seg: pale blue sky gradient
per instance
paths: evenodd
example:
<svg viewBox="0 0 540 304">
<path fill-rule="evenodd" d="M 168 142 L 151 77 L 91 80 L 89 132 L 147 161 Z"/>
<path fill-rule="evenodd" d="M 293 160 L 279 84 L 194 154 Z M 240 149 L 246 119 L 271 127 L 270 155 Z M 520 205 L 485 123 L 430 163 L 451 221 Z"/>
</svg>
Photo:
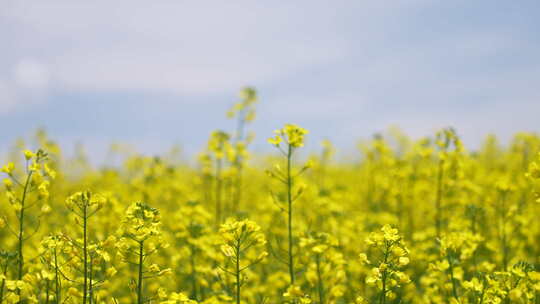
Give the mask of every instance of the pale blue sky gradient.
<svg viewBox="0 0 540 304">
<path fill-rule="evenodd" d="M 235 124 L 225 118 L 225 112 L 237 99 L 237 92 L 244 84 L 259 88 L 258 117 L 252 128 L 258 135 L 254 148 L 262 152 L 272 131 L 288 121 L 309 128 L 312 147 L 323 138 L 329 138 L 344 150 L 352 150 L 358 140 L 395 124 L 414 137 L 432 134 L 437 128 L 453 125 L 468 145 L 474 147 L 487 133 L 496 133 L 505 141 L 516 131 L 540 131 L 540 2 L 536 0 L 504 1 L 425 1 L 133 1 L 9 1 L 0 3 L 0 145 L 3 151 L 16 136 L 27 135 L 41 125 L 68 149 L 78 142 L 84 143 L 93 154 L 103 155 L 111 141 L 128 142 L 144 153 L 159 153 L 179 142 L 190 155 L 203 147 L 210 132 L 217 128 L 232 130 Z"/>
</svg>

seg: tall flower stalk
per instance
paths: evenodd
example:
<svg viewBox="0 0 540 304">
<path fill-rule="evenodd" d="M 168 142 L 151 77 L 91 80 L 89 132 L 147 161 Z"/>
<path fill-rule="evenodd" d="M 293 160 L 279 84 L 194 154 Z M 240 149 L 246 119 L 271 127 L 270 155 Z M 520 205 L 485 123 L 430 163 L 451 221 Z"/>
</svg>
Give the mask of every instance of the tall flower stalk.
<svg viewBox="0 0 540 304">
<path fill-rule="evenodd" d="M 274 131 L 275 136 L 267 141 L 277 148 L 286 159 L 286 168 L 284 173 L 279 166 L 275 166 L 273 170 L 268 171 L 269 176 L 276 179 L 284 185 L 286 190 L 286 197 L 285 208 L 281 207 L 281 210 L 286 212 L 287 216 L 288 251 L 287 250 L 290 285 L 295 285 L 294 249 L 293 226 L 293 204 L 303 192 L 304 187 L 300 186 L 295 188 L 295 184 L 296 178 L 306 170 L 309 166 L 305 166 L 298 172 L 293 172 L 293 156 L 297 149 L 304 146 L 304 138 L 308 131 L 296 125 L 291 124 L 287 124 L 281 129 Z M 275 199 L 274 193 L 273 198 Z"/>
<path fill-rule="evenodd" d="M 6 188 L 6 194 L 16 214 L 18 225 L 16 229 L 17 245 L 17 280 L 21 280 L 24 275 L 24 266 L 25 262 L 24 253 L 24 247 L 25 241 L 33 235 L 25 234 L 27 215 L 27 211 L 49 196 L 50 179 L 54 178 L 55 172 L 49 168 L 45 162 L 49 155 L 40 149 L 35 153 L 29 150 L 24 150 L 25 164 L 23 178 L 18 178 L 15 172 L 15 167 L 13 163 L 9 163 L 0 170 L 9 176 L 3 181 Z M 40 226 L 36 226 L 33 230 L 37 231 Z M 15 230 L 10 228 L 11 232 Z M 43 210 L 48 210 L 48 207 Z"/>
<path fill-rule="evenodd" d="M 126 263 L 137 266 L 137 274 L 135 290 L 136 303 L 141 304 L 148 301 L 144 292 L 144 282 L 146 279 L 153 278 L 170 273 L 170 269 L 162 269 L 156 264 L 152 264 L 148 265 L 148 258 L 162 248 L 168 245 L 163 241 L 160 228 L 161 224 L 160 214 L 158 210 L 142 202 L 136 202 L 128 207 L 126 214 L 120 233 L 124 237 L 117 243 L 121 256 Z"/>
<path fill-rule="evenodd" d="M 267 251 L 262 251 L 258 254 L 252 254 L 252 248 L 259 248 L 264 246 L 266 243 L 265 235 L 260 232 L 260 228 L 255 222 L 247 220 L 237 221 L 229 219 L 220 228 L 219 233 L 222 239 L 221 250 L 225 258 L 224 265 L 219 268 L 228 274 L 233 276 L 235 281 L 235 298 L 237 304 L 241 304 L 241 288 L 247 278 L 241 273 L 263 260 L 267 255 Z"/>
<path fill-rule="evenodd" d="M 208 144 L 208 155 L 215 163 L 214 180 L 213 187 L 215 210 L 215 223 L 216 229 L 221 224 L 223 217 L 224 209 L 224 174 L 225 158 L 230 148 L 230 135 L 223 131 L 213 131 Z"/>
<path fill-rule="evenodd" d="M 372 262 L 365 253 L 361 253 L 359 256 L 362 263 L 372 267 L 371 271 L 371 275 L 366 278 L 366 283 L 370 285 L 376 285 L 379 290 L 378 301 L 379 304 L 386 304 L 388 298 L 394 298 L 397 289 L 410 282 L 409 276 L 402 271 L 402 268 L 409 264 L 409 260 L 408 255 L 409 251 L 403 243 L 402 238 L 397 229 L 393 228 L 388 225 L 384 225 L 379 232 L 371 233 L 366 242 L 371 248 L 375 250 Z"/>
<path fill-rule="evenodd" d="M 454 129 L 449 128 L 439 131 L 436 135 L 436 144 L 439 149 L 439 157 L 437 165 L 436 191 L 435 198 L 435 219 L 436 237 L 440 239 L 445 228 L 444 217 L 444 204 L 445 194 L 447 190 L 446 187 L 446 180 L 450 178 L 450 169 L 456 170 L 457 157 L 463 150 L 462 144 Z"/>
<path fill-rule="evenodd" d="M 228 111 L 227 116 L 230 118 L 236 118 L 237 122 L 236 131 L 233 140 L 234 151 L 235 151 L 232 164 L 235 172 L 233 187 L 232 208 L 232 214 L 237 212 L 242 199 L 243 183 L 243 174 L 247 153 L 246 148 L 252 137 L 246 137 L 245 130 L 246 125 L 255 119 L 255 105 L 258 100 L 257 91 L 251 87 L 247 87 L 241 90 L 240 95 L 241 101 L 235 103 L 233 107 Z"/>
<path fill-rule="evenodd" d="M 83 286 L 82 284 L 83 304 L 91 302 L 92 297 L 91 293 L 92 287 L 91 255 L 89 252 L 89 234 L 90 218 L 96 214 L 103 206 L 105 202 L 105 198 L 99 195 L 94 195 L 89 191 L 82 192 L 78 192 L 72 195 L 65 201 L 68 208 L 74 215 L 77 223 L 82 228 L 82 244 L 76 244 L 76 247 L 80 247 L 82 250 L 82 262 Z"/>
</svg>

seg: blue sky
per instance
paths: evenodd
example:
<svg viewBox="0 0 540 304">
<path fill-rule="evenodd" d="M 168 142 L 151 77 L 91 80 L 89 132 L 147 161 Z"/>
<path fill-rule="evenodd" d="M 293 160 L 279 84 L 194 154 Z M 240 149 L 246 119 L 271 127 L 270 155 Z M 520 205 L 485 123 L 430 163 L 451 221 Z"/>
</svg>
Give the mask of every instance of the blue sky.
<svg viewBox="0 0 540 304">
<path fill-rule="evenodd" d="M 488 133 L 496 133 L 505 141 L 516 131 L 540 131 L 540 1 L 425 1 L 125 1 L 7 1 L 2 3 L 0 12 L 0 146 L 4 151 L 16 136 L 27 136 L 38 127 L 43 127 L 69 150 L 75 143 L 82 142 L 92 154 L 103 155 L 112 141 L 127 142 L 143 153 L 161 153 L 173 144 L 181 144 L 190 155 L 202 148 L 209 133 L 215 129 L 233 129 L 234 123 L 225 119 L 225 112 L 237 99 L 237 91 L 246 84 L 257 87 L 260 94 L 257 119 L 252 128 L 258 134 L 254 149 L 265 150 L 265 141 L 272 131 L 288 121 L 309 128 L 312 148 L 323 138 L 329 138 L 344 150 L 352 150 L 358 140 L 395 124 L 414 137 L 429 135 L 439 128 L 450 125 L 456 128 L 468 146 L 473 147 Z"/>
</svg>

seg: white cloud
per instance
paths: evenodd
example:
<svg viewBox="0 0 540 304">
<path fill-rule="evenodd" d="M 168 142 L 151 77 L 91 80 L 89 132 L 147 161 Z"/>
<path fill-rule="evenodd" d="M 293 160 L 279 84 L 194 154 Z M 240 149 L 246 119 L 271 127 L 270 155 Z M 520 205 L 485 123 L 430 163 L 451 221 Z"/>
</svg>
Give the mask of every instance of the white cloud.
<svg viewBox="0 0 540 304">
<path fill-rule="evenodd" d="M 15 67 L 14 70 L 14 79 L 17 85 L 22 89 L 43 89 L 48 86 L 50 77 L 46 66 L 40 63 L 30 60 L 21 60 Z"/>
<path fill-rule="evenodd" d="M 312 12 L 299 19 L 297 14 L 305 11 L 300 6 L 280 4 L 269 6 L 249 1 L 239 3 L 215 2 L 211 8 L 204 3 L 166 2 L 156 5 L 138 4 L 130 1 L 118 2 L 114 6 L 107 1 L 98 1 L 91 4 L 77 4 L 67 1 L 54 1 L 46 4 L 19 5 L 13 2 L 5 14 L 16 28 L 29 30 L 29 36 L 17 37 L 21 44 L 41 47 L 45 50 L 40 57 L 49 63 L 56 87 L 87 90 L 104 89 L 132 89 L 169 90 L 185 94 L 213 94 L 234 90 L 243 85 L 250 83 L 262 85 L 274 82 L 284 76 L 301 69 L 335 61 L 342 56 L 344 40 L 335 36 L 328 29 L 335 18 L 316 8 Z"/>
<path fill-rule="evenodd" d="M 7 113 L 13 109 L 16 106 L 17 102 L 17 97 L 12 85 L 7 82 L 0 79 L 0 114 Z"/>
<path fill-rule="evenodd" d="M 56 80 L 58 84 L 69 88 L 86 89 L 133 89 L 168 90 L 185 94 L 200 94 L 208 93 L 213 94 L 236 90 L 240 87 L 249 83 L 264 84 L 274 81 L 285 75 L 303 67 L 324 62 L 339 55 L 339 51 L 330 49 L 309 53 L 305 47 L 291 45 L 288 51 L 282 51 L 272 55 L 273 61 L 249 53 L 241 59 L 234 54 L 237 50 L 225 50 L 221 53 L 201 55 L 189 54 L 181 50 L 177 52 L 170 50 L 136 48 L 130 49 L 118 47 L 114 47 L 89 53 L 74 52 L 65 55 L 56 67 Z M 276 65 L 275 61 L 280 61 L 282 65 Z"/>
<path fill-rule="evenodd" d="M 19 61 L 14 65 L 10 71 L 4 75 L 0 74 L 0 114 L 4 114 L 23 107 L 37 104 L 45 100 L 49 89 L 50 77 L 47 67 L 43 64 L 31 59 L 26 58 Z"/>
</svg>

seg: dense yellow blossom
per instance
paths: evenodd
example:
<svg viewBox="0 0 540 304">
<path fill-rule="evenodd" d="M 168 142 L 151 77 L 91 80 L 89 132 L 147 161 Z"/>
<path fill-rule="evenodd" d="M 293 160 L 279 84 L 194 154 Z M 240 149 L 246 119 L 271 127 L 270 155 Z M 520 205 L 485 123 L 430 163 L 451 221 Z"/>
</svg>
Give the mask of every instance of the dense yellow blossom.
<svg viewBox="0 0 540 304">
<path fill-rule="evenodd" d="M 236 123 L 229 131 L 213 131 L 195 164 L 183 159 L 173 152 L 159 156 L 146 156 L 122 149 L 112 149 L 114 156 L 121 160 L 110 166 L 94 167 L 80 150 L 75 157 L 66 157 L 56 143 L 40 130 L 36 142 L 20 143 L 1 166 L 2 184 L 0 200 L 0 303 L 113 303 L 212 304 L 235 303 L 307 303 L 328 304 L 363 303 L 477 304 L 538 303 L 540 294 L 540 136 L 522 132 L 504 145 L 491 135 L 478 149 L 466 149 L 455 129 L 446 128 L 425 138 L 411 139 L 395 129 L 359 143 L 359 152 L 339 161 L 337 148 L 326 139 L 320 147 L 308 147 L 307 130 L 290 123 L 277 130 L 269 141 L 270 153 L 252 153 L 253 137 L 249 132 L 258 99 L 255 89 L 245 88 L 229 113 Z M 25 150 L 25 146 L 43 148 Z"/>
</svg>

